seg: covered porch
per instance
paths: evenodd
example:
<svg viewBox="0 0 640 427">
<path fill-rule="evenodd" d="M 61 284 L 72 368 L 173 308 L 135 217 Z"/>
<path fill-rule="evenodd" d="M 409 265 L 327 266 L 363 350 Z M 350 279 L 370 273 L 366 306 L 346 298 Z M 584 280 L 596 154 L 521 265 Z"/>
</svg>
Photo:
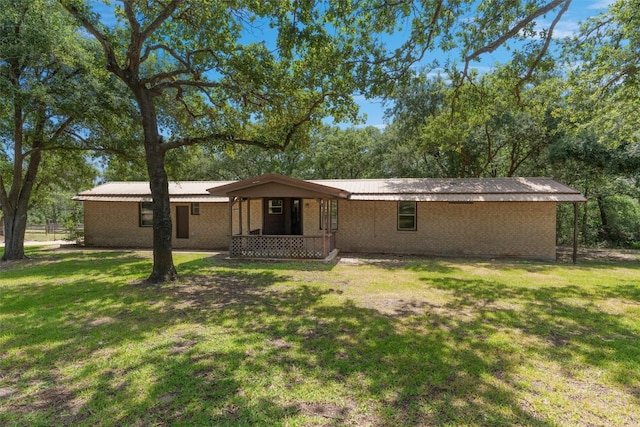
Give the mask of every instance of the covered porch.
<svg viewBox="0 0 640 427">
<path fill-rule="evenodd" d="M 349 193 L 343 190 L 274 174 L 270 174 L 238 182 L 208 190 L 212 195 L 229 197 L 229 217 L 230 253 L 231 257 L 247 258 L 292 258 L 325 259 L 336 249 L 335 240 L 337 213 L 337 199 L 347 199 Z"/>
</svg>

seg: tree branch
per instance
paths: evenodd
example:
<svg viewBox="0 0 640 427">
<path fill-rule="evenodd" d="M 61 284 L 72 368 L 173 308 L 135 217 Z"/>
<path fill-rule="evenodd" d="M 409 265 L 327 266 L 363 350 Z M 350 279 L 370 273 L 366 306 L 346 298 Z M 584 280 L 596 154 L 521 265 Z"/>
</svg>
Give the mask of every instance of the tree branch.
<svg viewBox="0 0 640 427">
<path fill-rule="evenodd" d="M 145 50 L 143 55 L 141 56 L 140 61 L 141 63 L 145 61 L 150 55 L 151 51 L 158 50 L 163 50 L 169 53 L 169 55 L 175 58 L 179 62 L 183 64 L 185 68 L 190 69 L 190 64 L 183 58 L 173 49 L 166 45 L 162 44 L 155 44 L 157 45 L 148 46 Z"/>
<path fill-rule="evenodd" d="M 282 145 L 269 143 L 263 141 L 240 138 L 235 137 L 232 135 L 220 133 L 213 133 L 202 137 L 188 138 L 183 138 L 168 142 L 162 143 L 161 148 L 165 151 L 185 146 L 191 146 L 214 141 L 218 141 L 226 143 L 247 145 L 256 146 L 261 148 L 282 150 L 284 148 Z"/>
<path fill-rule="evenodd" d="M 146 41 L 151 35 L 155 31 L 165 22 L 178 7 L 181 3 L 181 0 L 173 0 L 169 3 L 165 7 L 151 23 L 140 35 L 140 38 L 142 42 Z"/>
<path fill-rule="evenodd" d="M 282 148 L 286 148 L 290 143 L 297 129 L 306 123 L 310 122 L 312 114 L 316 108 L 318 108 L 325 100 L 328 94 L 322 94 L 321 97 L 311 104 L 307 114 L 303 118 L 297 122 L 291 125 L 291 127 L 287 133 L 285 137 L 285 142 Z"/>
<path fill-rule="evenodd" d="M 567 0 L 555 18 L 552 22 L 549 28 L 545 38 L 545 42 L 535 59 L 528 69 L 526 75 L 521 78 L 517 84 L 516 89 L 516 93 L 519 102 L 520 100 L 520 89 L 525 82 L 531 79 L 535 70 L 543 58 L 546 54 L 553 38 L 553 34 L 554 30 L 561 18 L 568 9 L 571 2 L 570 0 Z"/>
<path fill-rule="evenodd" d="M 2 176 L 0 173 L 0 204 L 1 208 L 6 206 L 7 208 L 11 205 L 10 204 L 7 193 L 5 187 L 4 181 Z"/>
<path fill-rule="evenodd" d="M 175 80 L 171 81 L 165 81 L 154 86 L 149 89 L 159 93 L 166 89 L 171 88 L 178 89 L 186 86 L 193 87 L 203 90 L 207 88 L 212 88 L 221 87 L 220 83 L 214 82 L 195 81 L 187 80 Z"/>
<path fill-rule="evenodd" d="M 281 144 L 235 137 L 232 135 L 220 133 L 214 133 L 201 137 L 179 139 L 169 142 L 163 142 L 160 147 L 165 152 L 169 150 L 185 146 L 190 146 L 213 141 L 218 141 L 226 143 L 247 145 L 252 146 L 256 146 L 265 149 L 272 149 L 281 151 L 289 146 L 297 130 L 305 124 L 310 122 L 313 113 L 326 99 L 329 94 L 323 94 L 309 106 L 308 111 L 301 119 L 296 122 L 291 124 Z"/>
<path fill-rule="evenodd" d="M 132 0 L 124 0 L 123 2 L 125 14 L 131 26 L 132 34 L 138 34 L 140 30 L 140 25 L 136 17 L 132 7 Z"/>
<path fill-rule="evenodd" d="M 443 0 L 440 0 L 434 10 L 429 26 L 429 33 L 425 44 L 420 54 L 417 59 L 417 61 L 421 61 L 425 56 L 427 51 L 431 48 L 431 44 L 434 36 L 434 29 L 437 22 L 440 17 L 442 9 L 443 4 Z"/>
<path fill-rule="evenodd" d="M 184 56 L 182 56 L 169 46 L 162 44 L 156 44 L 147 48 L 140 60 L 140 64 L 145 61 L 153 50 L 164 50 L 184 67 L 175 70 L 156 74 L 140 81 L 144 84 L 156 84 L 163 80 L 170 79 L 183 74 L 190 74 L 194 76 L 195 80 L 199 80 L 201 77 L 201 72 L 197 71 L 193 66 L 191 59 L 193 56 L 204 53 L 208 54 L 216 60 L 216 63 L 219 63 L 219 59 L 214 51 L 210 49 L 200 49 L 187 52 Z"/>
<path fill-rule="evenodd" d="M 565 2 L 565 9 L 571 2 L 571 0 L 553 0 L 552 2 L 538 9 L 523 19 L 516 23 L 516 25 L 500 37 L 492 42 L 478 49 L 465 57 L 465 62 L 468 63 L 485 53 L 491 53 L 501 46 L 507 41 L 517 35 L 525 26 L 529 24 L 535 19 L 554 9 Z"/>
<path fill-rule="evenodd" d="M 101 152 L 118 155 L 127 159 L 136 159 L 139 157 L 131 155 L 131 150 L 125 150 L 109 147 L 104 147 L 99 145 L 93 146 L 90 141 L 73 131 L 69 130 L 65 130 L 63 133 L 81 142 L 84 146 L 63 145 L 42 147 L 39 151 L 67 150 L 65 151 L 88 151 Z"/>
<path fill-rule="evenodd" d="M 89 19 L 89 18 L 80 11 L 76 5 L 70 4 L 68 0 L 59 0 L 60 4 L 73 16 L 80 21 L 81 25 L 93 36 L 97 39 L 104 51 L 108 69 L 120 77 L 123 78 L 123 71 L 118 62 L 114 51 L 105 34 L 100 31 Z"/>
</svg>

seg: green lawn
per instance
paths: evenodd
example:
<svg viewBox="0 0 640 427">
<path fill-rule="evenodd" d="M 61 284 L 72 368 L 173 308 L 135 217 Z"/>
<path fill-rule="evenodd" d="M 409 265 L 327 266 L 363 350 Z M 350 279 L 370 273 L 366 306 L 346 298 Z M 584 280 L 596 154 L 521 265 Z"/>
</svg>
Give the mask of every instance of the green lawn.
<svg viewBox="0 0 640 427">
<path fill-rule="evenodd" d="M 241 262 L 204 254 L 175 254 L 180 281 L 159 287 L 139 282 L 150 272 L 150 254 L 139 252 L 60 252 L 30 248 L 30 260 L 0 264 L 0 425 L 288 425 L 620 425 L 640 424 L 640 264 L 636 262 L 592 262 L 579 265 L 400 258 L 344 260 L 336 265 L 305 262 Z"/>
<path fill-rule="evenodd" d="M 66 230 L 59 229 L 54 233 L 46 233 L 44 229 L 38 229 L 28 228 L 25 234 L 25 242 L 41 242 L 59 240 L 68 240 L 70 235 Z M 5 240 L 5 236 L 0 235 L 0 243 L 3 243 Z"/>
</svg>

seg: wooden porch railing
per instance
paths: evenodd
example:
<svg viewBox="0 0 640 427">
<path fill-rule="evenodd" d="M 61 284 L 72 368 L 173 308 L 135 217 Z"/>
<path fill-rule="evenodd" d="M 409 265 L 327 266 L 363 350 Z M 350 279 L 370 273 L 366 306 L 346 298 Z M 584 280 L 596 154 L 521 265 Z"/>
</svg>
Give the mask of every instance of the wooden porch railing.
<svg viewBox="0 0 640 427">
<path fill-rule="evenodd" d="M 327 257 L 335 247 L 335 239 L 333 233 L 328 235 L 312 236 L 284 235 L 240 235 L 232 236 L 230 253 L 231 257 L 262 258 L 302 258 L 321 259 Z"/>
</svg>

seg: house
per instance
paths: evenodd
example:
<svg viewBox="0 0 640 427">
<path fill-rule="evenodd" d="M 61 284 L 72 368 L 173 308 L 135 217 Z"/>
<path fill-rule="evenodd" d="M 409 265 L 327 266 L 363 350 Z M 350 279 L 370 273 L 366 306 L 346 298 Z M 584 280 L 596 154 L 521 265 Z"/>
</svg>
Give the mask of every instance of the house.
<svg viewBox="0 0 640 427">
<path fill-rule="evenodd" d="M 454 256 L 496 257 L 554 260 L 556 255 L 556 208 L 558 203 L 581 203 L 586 200 L 578 191 L 549 178 L 411 179 L 301 180 L 274 174 L 238 181 L 171 182 L 169 188 L 174 230 L 173 247 L 179 249 L 229 250 L 232 257 L 250 257 L 323 258 L 336 249 L 344 252 L 397 253 Z M 115 182 L 100 185 L 73 198 L 84 203 L 85 244 L 89 246 L 114 247 L 152 247 L 152 208 L 149 184 L 145 182 Z"/>
</svg>

